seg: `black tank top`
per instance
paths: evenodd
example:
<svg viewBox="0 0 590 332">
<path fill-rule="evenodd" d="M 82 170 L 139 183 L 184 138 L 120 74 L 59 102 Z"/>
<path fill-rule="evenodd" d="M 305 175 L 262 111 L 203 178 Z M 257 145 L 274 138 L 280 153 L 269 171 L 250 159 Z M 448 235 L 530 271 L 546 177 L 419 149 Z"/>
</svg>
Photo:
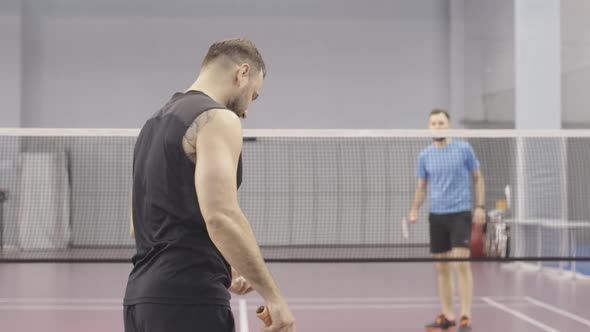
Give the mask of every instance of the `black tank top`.
<svg viewBox="0 0 590 332">
<path fill-rule="evenodd" d="M 185 93 L 176 93 L 162 109 L 146 122 L 141 130 L 135 145 L 133 164 L 133 188 L 132 211 L 137 253 L 132 257 L 133 267 L 129 277 L 124 302 L 126 304 L 147 303 L 212 304 L 229 305 L 230 296 L 227 289 L 231 283 L 231 268 L 209 237 L 199 206 L 195 186 L 195 165 L 185 154 L 182 144 L 183 137 L 197 116 L 210 109 L 226 109 L 200 91 L 189 91 Z M 238 188 L 241 183 L 241 155 L 238 165 Z"/>
</svg>

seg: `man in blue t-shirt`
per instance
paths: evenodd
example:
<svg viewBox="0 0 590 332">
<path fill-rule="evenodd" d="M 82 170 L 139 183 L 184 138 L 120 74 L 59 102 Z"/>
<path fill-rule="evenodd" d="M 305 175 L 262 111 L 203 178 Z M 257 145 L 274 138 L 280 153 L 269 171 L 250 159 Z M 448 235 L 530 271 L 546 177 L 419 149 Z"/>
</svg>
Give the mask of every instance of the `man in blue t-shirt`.
<svg viewBox="0 0 590 332">
<path fill-rule="evenodd" d="M 480 228 L 485 221 L 485 186 L 479 163 L 470 144 L 464 141 L 441 137 L 433 138 L 433 144 L 424 149 L 418 157 L 417 166 L 418 184 L 409 216 L 410 222 L 416 222 L 419 208 L 423 203 L 428 192 L 430 196 L 430 211 L 429 218 L 431 251 L 436 258 L 466 258 L 470 256 L 470 246 L 472 219 Z M 456 326 L 452 303 L 452 276 L 451 263 L 447 261 L 436 262 L 438 277 L 439 295 L 443 312 L 430 324 L 425 327 L 446 330 Z M 471 268 L 468 261 L 454 263 L 457 272 L 461 309 L 461 315 L 458 332 L 471 332 L 471 307 L 473 287 Z M 433 110 L 429 117 L 429 129 L 434 130 L 450 129 L 450 116 L 445 110 Z M 475 188 L 475 209 L 472 217 L 473 204 L 471 194 L 472 180 Z"/>
</svg>

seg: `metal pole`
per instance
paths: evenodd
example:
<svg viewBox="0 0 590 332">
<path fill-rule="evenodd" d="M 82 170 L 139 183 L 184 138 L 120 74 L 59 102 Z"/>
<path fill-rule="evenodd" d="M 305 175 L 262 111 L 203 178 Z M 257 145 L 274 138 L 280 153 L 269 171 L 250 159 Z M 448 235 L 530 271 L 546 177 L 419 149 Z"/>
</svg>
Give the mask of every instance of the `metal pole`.
<svg viewBox="0 0 590 332">
<path fill-rule="evenodd" d="M 0 250 L 3 250 L 4 245 L 3 236 L 3 227 L 4 229 L 3 220 L 3 207 L 4 203 L 7 198 L 7 192 L 4 190 L 0 189 Z"/>
</svg>

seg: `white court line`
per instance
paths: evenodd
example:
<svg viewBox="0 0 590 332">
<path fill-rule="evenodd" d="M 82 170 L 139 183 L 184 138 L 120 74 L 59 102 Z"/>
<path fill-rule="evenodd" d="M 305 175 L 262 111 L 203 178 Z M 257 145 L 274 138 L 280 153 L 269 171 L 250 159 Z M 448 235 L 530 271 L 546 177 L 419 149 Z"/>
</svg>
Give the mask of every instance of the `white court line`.
<svg viewBox="0 0 590 332">
<path fill-rule="evenodd" d="M 397 304 L 313 304 L 307 305 L 303 304 L 293 305 L 289 306 L 293 310 L 343 310 L 347 309 L 354 310 L 398 309 L 435 309 L 441 306 L 438 304 L 405 304 L 399 303 Z M 79 311 L 123 311 L 123 306 L 77 305 L 27 304 L 15 304 L 17 305 L 1 304 L 0 311 Z M 241 332 L 248 332 L 248 321 L 247 314 L 248 310 L 254 311 L 258 307 L 239 304 L 239 311 Z M 510 304 L 516 307 L 529 307 L 534 306 L 532 303 L 522 302 L 524 303 Z M 489 304 L 479 303 L 471 305 L 475 308 L 489 308 Z"/>
<path fill-rule="evenodd" d="M 304 302 L 305 303 L 340 302 L 351 302 L 355 303 L 360 302 L 378 303 L 387 302 L 426 302 L 430 301 L 439 302 L 438 297 L 428 296 L 420 297 L 421 296 L 406 297 L 401 297 L 396 296 L 392 297 L 306 297 L 301 297 L 287 298 L 288 303 Z M 65 304 L 78 303 L 82 303 L 95 304 L 100 303 L 123 304 L 123 298 L 75 298 L 53 297 L 0 297 L 0 304 L 5 303 L 49 303 L 56 304 L 61 303 Z M 524 300 L 524 296 L 494 296 L 489 296 L 499 301 Z M 263 301 L 258 297 L 248 297 L 247 300 L 258 301 Z M 483 297 L 474 296 L 473 300 L 481 300 Z"/>
<path fill-rule="evenodd" d="M 540 328 L 545 331 L 550 332 L 561 332 L 536 320 L 531 317 L 524 314 L 518 311 L 514 310 L 487 297 L 481 298 L 490 305 L 496 308 L 506 312 L 527 322 Z"/>
<path fill-rule="evenodd" d="M 12 310 L 35 311 L 122 311 L 123 309 L 122 305 L 118 306 L 101 306 L 91 305 L 87 306 L 73 305 L 0 305 L 0 310 Z"/>
<path fill-rule="evenodd" d="M 315 298 L 287 298 L 288 303 L 292 304 L 301 303 L 370 303 L 374 304 L 379 303 L 411 303 L 432 302 L 439 303 L 438 297 L 382 297 L 378 298 L 348 297 L 344 297 L 340 298 L 336 297 L 319 297 Z M 17 298 L 4 298 L 0 297 L 0 305 L 3 304 L 114 304 L 123 305 L 123 298 L 29 298 L 25 297 Z M 498 301 L 514 301 L 525 300 L 522 296 L 518 297 L 500 296 L 491 296 Z M 263 300 L 257 297 L 246 298 L 253 302 L 262 302 Z M 482 300 L 482 297 L 473 297 L 474 301 Z M 231 302 L 234 303 L 233 299 Z"/>
<path fill-rule="evenodd" d="M 316 304 L 304 305 L 306 304 L 289 305 L 289 308 L 293 310 L 328 310 L 351 309 L 357 310 L 370 309 L 421 309 L 440 308 L 440 304 L 404 304 L 401 303 L 397 304 L 327 304 Z M 472 305 L 473 308 L 488 308 L 491 306 L 487 303 L 477 303 Z M 523 302 L 521 303 L 510 304 L 516 307 L 533 307 L 533 304 Z M 256 307 L 252 307 L 248 309 L 256 309 Z"/>
<path fill-rule="evenodd" d="M 240 299 L 239 302 L 239 307 L 240 327 L 240 332 L 249 332 L 248 316 L 248 312 L 247 300 L 245 299 Z"/>
<path fill-rule="evenodd" d="M 337 302 L 341 303 L 345 302 L 360 303 L 379 303 L 400 302 L 404 303 L 409 302 L 437 302 L 439 301 L 438 297 L 383 297 L 379 298 L 361 297 L 317 297 L 313 298 L 287 298 L 288 303 L 326 303 Z M 41 298 L 29 298 L 25 297 L 19 298 L 0 298 L 0 304 L 4 303 L 8 303 L 12 304 L 16 303 L 37 304 L 43 304 L 45 303 L 56 304 L 122 304 L 124 299 L 120 298 Z M 248 298 L 253 301 L 263 301 L 261 298 L 255 297 Z M 522 299 L 522 297 L 516 297 L 513 299 Z M 478 299 L 476 296 L 474 299 Z"/>
<path fill-rule="evenodd" d="M 59 311 L 63 310 L 78 311 L 119 311 L 124 308 L 118 299 L 111 305 L 94 305 L 91 299 L 75 299 L 21 298 L 17 301 L 9 303 L 16 299 L 0 299 L 5 302 L 0 304 L 0 310 L 16 310 L 47 311 L 54 310 Z M 435 302 L 431 303 L 423 302 L 384 302 L 376 301 L 372 302 L 362 301 L 355 301 L 347 303 L 338 301 L 329 301 L 321 302 L 297 302 L 290 305 L 291 309 L 296 310 L 328 310 L 351 309 L 357 310 L 370 309 L 410 309 L 437 308 L 441 305 Z M 239 312 L 242 330 L 244 332 L 248 332 L 248 310 L 254 310 L 259 306 L 249 305 L 246 299 L 240 299 L 237 304 Z M 522 298 L 512 298 L 521 302 L 511 302 L 510 306 L 521 307 L 529 307 L 535 304 Z M 473 308 L 488 308 L 490 299 L 486 300 L 481 298 L 484 303 L 473 302 Z M 108 304 L 114 300 L 103 299 L 104 304 Z M 235 307 L 236 303 L 232 301 L 232 306 Z M 58 303 L 54 300 L 59 300 L 63 303 Z"/>
<path fill-rule="evenodd" d="M 379 303 L 401 303 L 432 302 L 439 303 L 439 297 L 382 297 L 378 298 L 374 297 L 373 298 L 359 297 L 327 297 L 305 298 L 291 298 L 287 297 L 286 299 L 288 304 L 303 303 Z M 511 297 L 507 296 L 503 297 L 497 297 L 493 297 L 503 301 L 514 301 L 523 300 L 523 296 L 515 297 Z M 260 298 L 256 297 L 249 297 L 248 299 L 253 302 L 259 302 L 264 301 Z M 473 300 L 482 300 L 482 297 L 473 297 Z M 453 299 L 458 301 L 458 296 Z"/>
<path fill-rule="evenodd" d="M 117 304 L 123 305 L 123 298 L 110 298 L 106 299 L 90 298 L 0 298 L 0 304 L 6 303 L 13 304 L 17 303 L 34 304 L 42 304 L 46 303 L 55 304 Z"/>
<path fill-rule="evenodd" d="M 585 319 L 569 312 L 558 308 L 528 296 L 524 298 L 524 299 L 529 302 L 543 308 L 571 319 L 576 321 L 582 324 L 590 327 L 590 320 Z"/>
</svg>

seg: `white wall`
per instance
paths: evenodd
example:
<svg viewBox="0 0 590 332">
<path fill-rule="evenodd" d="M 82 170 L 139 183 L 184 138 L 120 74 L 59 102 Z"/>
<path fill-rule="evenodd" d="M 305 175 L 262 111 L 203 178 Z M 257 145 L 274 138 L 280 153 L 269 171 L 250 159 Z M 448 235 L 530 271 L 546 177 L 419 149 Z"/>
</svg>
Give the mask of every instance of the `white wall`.
<svg viewBox="0 0 590 332">
<path fill-rule="evenodd" d="M 514 0 L 371 0 L 364 2 L 349 0 L 248 1 L 222 0 L 209 3 L 200 1 L 114 0 L 4 0 L 0 5 L 0 34 L 3 45 L 0 57 L 3 75 L 0 85 L 4 106 L 0 119 L 6 126 L 79 127 L 137 127 L 174 92 L 185 89 L 193 80 L 208 45 L 219 38 L 240 35 L 255 39 L 268 62 L 269 72 L 261 99 L 253 105 L 251 116 L 244 124 L 246 128 L 423 128 L 425 114 L 433 107 L 455 108 L 456 127 L 460 120 L 494 123 L 513 123 L 514 116 Z M 562 1 L 563 120 L 568 124 L 590 123 L 590 98 L 586 92 L 590 77 L 590 22 L 590 2 L 583 0 Z M 451 26 L 451 20 L 458 11 L 464 21 Z M 464 66 L 455 58 L 449 54 L 463 57 Z M 21 2 L 26 9 L 21 18 Z M 458 33 L 464 32 L 464 42 Z"/>
<path fill-rule="evenodd" d="M 513 0 L 470 0 L 465 2 L 465 60 L 466 72 L 465 97 L 466 119 L 473 121 L 502 122 L 513 121 L 514 116 L 514 15 Z"/>
<path fill-rule="evenodd" d="M 447 1 L 434 0 L 370 1 L 370 5 L 356 1 L 300 1 L 279 5 L 256 1 L 246 4 L 224 0 L 213 5 L 150 1 L 134 10 L 131 5 L 109 0 L 99 7 L 94 1 L 50 0 L 30 8 L 33 22 L 27 43 L 36 55 L 31 64 L 33 75 L 25 78 L 29 99 L 23 110 L 23 125 L 34 127 L 138 127 L 167 100 L 173 92 L 186 89 L 194 78 L 208 46 L 217 39 L 239 35 L 249 37 L 257 43 L 266 60 L 269 72 L 261 97 L 251 108 L 250 117 L 245 123 L 246 128 L 423 128 L 427 111 L 433 107 L 449 107 L 449 30 Z"/>
<path fill-rule="evenodd" d="M 514 0 L 465 0 L 465 67 L 465 107 L 468 120 L 512 123 L 514 119 Z M 587 88 L 590 84 L 590 12 L 590 2 L 586 0 L 561 0 L 562 78 L 562 120 L 565 127 L 590 127 L 590 96 L 587 92 Z"/>
<path fill-rule="evenodd" d="M 590 85 L 590 19 L 590 2 L 586 0 L 566 0 L 561 2 L 562 10 L 561 22 L 562 34 L 562 67 L 563 73 L 562 80 L 563 120 L 576 126 L 584 125 L 586 128 L 590 127 L 590 94 L 588 94 L 588 88 Z"/>
<path fill-rule="evenodd" d="M 1 0 L 0 5 L 0 127 L 20 127 L 21 107 L 21 79 L 22 75 L 21 38 L 22 32 L 21 25 L 21 8 L 19 0 Z M 6 243 L 15 238 L 16 228 L 10 221 L 15 219 L 17 206 L 14 197 L 17 188 L 16 163 L 19 146 L 18 139 L 13 137 L 0 137 L 0 190 L 8 192 L 8 199 L 4 204 L 0 221 L 4 221 L 2 238 L 0 243 L 6 247 L 15 243 Z"/>
</svg>

